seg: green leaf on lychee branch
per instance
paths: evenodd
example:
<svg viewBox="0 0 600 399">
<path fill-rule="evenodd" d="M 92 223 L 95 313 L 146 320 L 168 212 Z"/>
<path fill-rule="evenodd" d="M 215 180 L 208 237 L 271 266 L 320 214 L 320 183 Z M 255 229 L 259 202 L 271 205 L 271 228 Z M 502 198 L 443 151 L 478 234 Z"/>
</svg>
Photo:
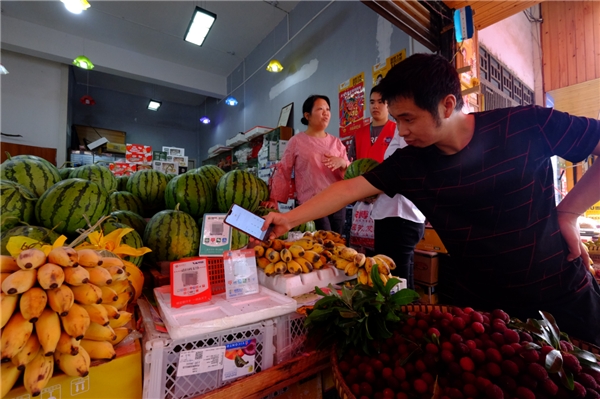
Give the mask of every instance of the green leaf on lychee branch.
<svg viewBox="0 0 600 399">
<path fill-rule="evenodd" d="M 574 388 L 574 381 L 573 374 L 564 370 L 565 369 L 562 369 L 558 371 L 558 375 L 560 379 L 562 384 L 568 389 L 572 391 Z"/>
<path fill-rule="evenodd" d="M 554 349 L 547 354 L 545 360 L 545 367 L 549 373 L 557 373 L 562 369 L 563 365 L 563 360 L 561 352 L 558 350 Z"/>
<path fill-rule="evenodd" d="M 543 320 L 546 322 L 544 328 L 551 334 L 548 334 L 550 338 L 549 342 L 555 349 L 560 349 L 560 330 L 553 316 L 549 313 L 545 311 L 538 311 L 542 316 Z"/>
</svg>

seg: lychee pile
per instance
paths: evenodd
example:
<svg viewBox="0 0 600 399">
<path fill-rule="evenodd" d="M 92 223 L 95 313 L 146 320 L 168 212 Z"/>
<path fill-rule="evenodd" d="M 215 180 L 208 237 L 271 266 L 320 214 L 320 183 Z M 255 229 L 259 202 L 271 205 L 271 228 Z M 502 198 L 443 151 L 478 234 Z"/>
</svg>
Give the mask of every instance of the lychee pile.
<svg viewBox="0 0 600 399">
<path fill-rule="evenodd" d="M 391 337 L 377 345 L 378 356 L 366 356 L 351 348 L 338 362 L 338 367 L 348 387 L 357 399 L 373 398 L 377 399 L 438 398 L 444 399 L 483 398 L 497 399 L 508 398 L 528 399 L 559 398 L 600 398 L 600 367 L 595 356 L 588 352 L 582 351 L 566 340 L 550 339 L 554 345 L 541 339 L 542 335 L 512 328 L 508 314 L 501 310 L 490 312 L 479 312 L 469 308 L 454 308 L 451 313 L 435 309 L 428 313 L 418 312 L 413 317 L 398 325 Z"/>
</svg>

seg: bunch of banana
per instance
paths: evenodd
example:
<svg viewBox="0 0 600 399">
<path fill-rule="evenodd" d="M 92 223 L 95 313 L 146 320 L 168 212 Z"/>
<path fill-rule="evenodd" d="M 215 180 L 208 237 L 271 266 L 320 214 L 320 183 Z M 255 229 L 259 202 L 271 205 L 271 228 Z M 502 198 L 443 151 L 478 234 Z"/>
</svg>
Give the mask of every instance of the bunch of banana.
<svg viewBox="0 0 600 399">
<path fill-rule="evenodd" d="M 365 285 L 373 286 L 373 282 L 371 278 L 371 272 L 373 267 L 376 267 L 384 285 L 392 276 L 390 271 L 395 269 L 396 265 L 392 258 L 382 254 L 379 254 L 372 257 L 368 257 L 361 253 L 357 253 L 353 258 L 353 262 L 358 268 L 358 282 Z"/>
<path fill-rule="evenodd" d="M 47 254 L 35 248 L 22 251 L 16 258 L 9 256 L 0 256 L 0 268 L 2 273 L 0 325 L 0 340 L 2 367 L 1 398 L 9 392 L 22 373 L 24 387 L 33 396 L 38 396 L 53 374 L 55 363 L 66 375 L 83 377 L 89 373 L 90 362 L 95 359 L 110 360 L 116 356 L 114 346 L 130 333 L 131 329 L 126 326 L 132 318 L 132 314 L 126 310 L 127 305 L 141 294 L 143 283 L 143 274 L 135 265 L 119 258 L 103 257 L 96 251 L 85 249 L 77 251 L 69 247 L 55 247 Z"/>
<path fill-rule="evenodd" d="M 600 252 L 600 241 L 586 241 L 584 244 L 589 252 Z"/>
</svg>

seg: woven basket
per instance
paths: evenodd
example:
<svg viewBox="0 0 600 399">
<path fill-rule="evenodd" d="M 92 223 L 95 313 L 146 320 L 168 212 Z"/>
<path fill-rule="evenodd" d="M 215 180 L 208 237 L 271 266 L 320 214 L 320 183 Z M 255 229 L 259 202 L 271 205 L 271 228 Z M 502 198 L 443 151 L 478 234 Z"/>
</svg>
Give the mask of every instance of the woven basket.
<svg viewBox="0 0 600 399">
<path fill-rule="evenodd" d="M 350 388 L 345 382 L 339 368 L 336 348 L 334 345 L 331 354 L 332 373 L 336 389 L 341 399 L 356 399 L 355 395 L 351 392 Z M 406 313 L 413 312 L 423 312 L 428 313 L 435 309 L 445 312 L 450 312 L 455 306 L 435 305 L 407 305 L 402 307 L 402 311 Z M 573 344 L 582 349 L 595 354 L 600 358 L 600 348 L 594 345 L 572 338 L 571 339 Z"/>
</svg>

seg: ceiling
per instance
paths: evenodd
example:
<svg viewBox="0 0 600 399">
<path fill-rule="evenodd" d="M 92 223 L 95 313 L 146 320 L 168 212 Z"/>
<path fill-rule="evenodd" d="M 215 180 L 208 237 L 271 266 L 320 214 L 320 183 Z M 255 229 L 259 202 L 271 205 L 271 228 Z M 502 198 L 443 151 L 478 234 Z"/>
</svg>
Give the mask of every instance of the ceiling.
<svg viewBox="0 0 600 399">
<path fill-rule="evenodd" d="M 221 76 L 227 77 L 287 15 L 299 1 L 258 1 L 121 1 L 89 0 L 92 7 L 78 15 L 68 12 L 59 0 L 46 1 L 1 1 L 2 15 L 21 20 L 101 43 Z M 150 88 L 148 83 L 94 71 L 89 74 L 75 67 L 74 76 L 77 83 L 95 86 L 145 96 L 148 90 L 165 90 L 165 98 L 173 98 L 177 102 L 195 105 L 206 97 L 156 85 Z M 196 5 L 217 14 L 217 19 L 203 45 L 199 47 L 182 40 Z"/>
</svg>

